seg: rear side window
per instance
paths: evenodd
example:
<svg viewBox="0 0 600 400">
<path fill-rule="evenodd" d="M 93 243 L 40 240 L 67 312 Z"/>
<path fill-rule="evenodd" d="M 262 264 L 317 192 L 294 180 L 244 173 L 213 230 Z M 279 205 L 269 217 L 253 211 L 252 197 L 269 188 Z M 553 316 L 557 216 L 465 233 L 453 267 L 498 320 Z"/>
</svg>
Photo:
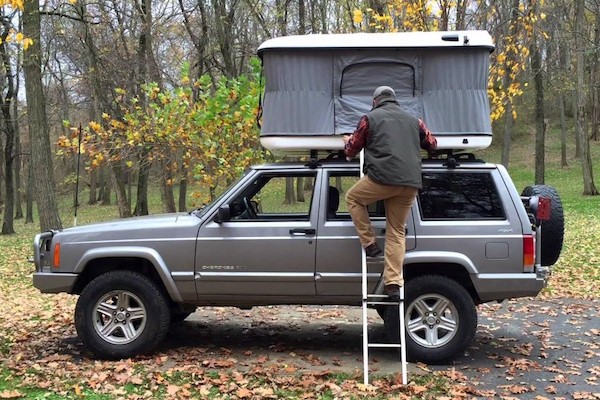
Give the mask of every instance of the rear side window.
<svg viewBox="0 0 600 400">
<path fill-rule="evenodd" d="M 422 220 L 460 220 L 471 219 L 475 220 L 496 219 L 505 219 L 505 213 L 496 187 L 490 173 L 480 172 L 476 173 L 472 172 L 438 172 L 434 173 L 423 173 L 423 187 L 419 194 L 418 201 Z"/>
</svg>

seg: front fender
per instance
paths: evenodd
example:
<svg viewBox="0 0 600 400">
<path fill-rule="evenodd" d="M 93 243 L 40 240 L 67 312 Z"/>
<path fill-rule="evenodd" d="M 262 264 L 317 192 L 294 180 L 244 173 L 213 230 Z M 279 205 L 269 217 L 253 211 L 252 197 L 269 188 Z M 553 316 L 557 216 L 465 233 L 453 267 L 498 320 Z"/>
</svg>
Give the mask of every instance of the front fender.
<svg viewBox="0 0 600 400">
<path fill-rule="evenodd" d="M 166 264 L 158 252 L 152 248 L 132 246 L 121 246 L 117 247 L 108 247 L 92 249 L 86 251 L 75 267 L 73 273 L 78 274 L 82 273 L 88 263 L 93 260 L 103 258 L 137 258 L 144 259 L 150 262 L 154 267 L 172 300 L 176 302 L 183 302 L 182 297 L 178 290 Z"/>
</svg>

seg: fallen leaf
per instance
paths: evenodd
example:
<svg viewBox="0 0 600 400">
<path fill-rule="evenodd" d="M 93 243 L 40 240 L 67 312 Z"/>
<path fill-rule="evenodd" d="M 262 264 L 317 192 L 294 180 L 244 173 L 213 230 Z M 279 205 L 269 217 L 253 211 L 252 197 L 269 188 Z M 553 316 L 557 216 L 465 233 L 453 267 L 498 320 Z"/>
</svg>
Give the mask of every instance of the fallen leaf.
<svg viewBox="0 0 600 400">
<path fill-rule="evenodd" d="M 1 392 L 0 393 L 0 398 L 5 399 L 11 399 L 23 397 L 25 395 L 17 390 L 5 390 Z"/>
</svg>

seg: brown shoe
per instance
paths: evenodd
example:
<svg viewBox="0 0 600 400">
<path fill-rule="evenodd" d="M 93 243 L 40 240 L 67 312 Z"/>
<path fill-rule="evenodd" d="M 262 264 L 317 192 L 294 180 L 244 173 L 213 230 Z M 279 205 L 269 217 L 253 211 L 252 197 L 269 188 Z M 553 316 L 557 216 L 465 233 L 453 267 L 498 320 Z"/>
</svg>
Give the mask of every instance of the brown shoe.
<svg viewBox="0 0 600 400">
<path fill-rule="evenodd" d="M 388 295 L 388 299 L 391 301 L 399 301 L 400 299 L 400 286 L 396 284 L 385 285 L 385 294 Z"/>
<path fill-rule="evenodd" d="M 375 257 L 379 256 L 382 252 L 382 251 L 378 246 L 376 242 L 373 243 L 365 248 L 366 256 L 369 257 Z"/>
</svg>

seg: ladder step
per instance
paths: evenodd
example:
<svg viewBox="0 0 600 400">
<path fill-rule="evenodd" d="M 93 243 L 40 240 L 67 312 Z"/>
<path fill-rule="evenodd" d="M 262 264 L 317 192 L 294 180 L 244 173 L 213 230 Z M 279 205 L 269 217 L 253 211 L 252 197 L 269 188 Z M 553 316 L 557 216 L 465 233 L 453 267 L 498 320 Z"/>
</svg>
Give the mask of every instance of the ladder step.
<svg viewBox="0 0 600 400">
<path fill-rule="evenodd" d="M 388 295 L 382 294 L 371 294 L 366 296 L 368 297 L 366 298 L 388 298 Z"/>
<path fill-rule="evenodd" d="M 368 346 L 370 348 L 401 348 L 402 346 L 401 344 L 393 343 L 369 343 Z"/>
<path fill-rule="evenodd" d="M 367 301 L 366 304 L 371 305 L 393 305 L 398 306 L 403 302 L 392 302 L 386 301 L 388 302 L 380 301 Z"/>
</svg>

